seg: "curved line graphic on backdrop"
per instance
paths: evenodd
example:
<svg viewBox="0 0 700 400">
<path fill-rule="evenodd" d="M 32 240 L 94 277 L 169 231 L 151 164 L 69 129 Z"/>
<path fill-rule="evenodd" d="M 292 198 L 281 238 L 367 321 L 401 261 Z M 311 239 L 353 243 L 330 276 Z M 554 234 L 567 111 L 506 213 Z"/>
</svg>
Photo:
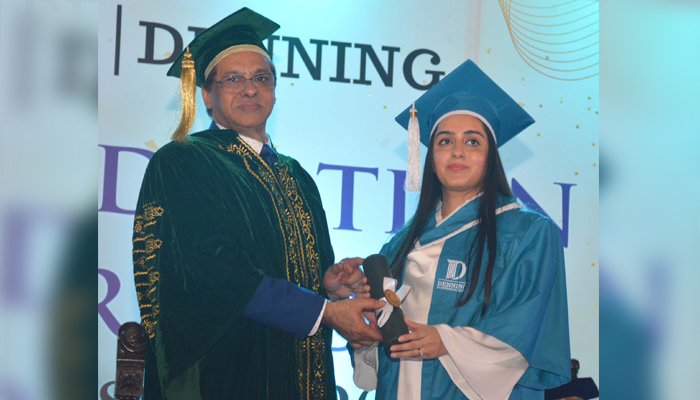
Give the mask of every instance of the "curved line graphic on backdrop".
<svg viewBox="0 0 700 400">
<path fill-rule="evenodd" d="M 498 0 L 514 47 L 523 61 L 536 71 L 550 78 L 565 81 L 576 81 L 590 78 L 599 75 L 599 2 L 568 1 L 545 7 L 526 4 L 509 0 Z M 544 20 L 548 24 L 539 24 Z M 538 0 L 528 0 L 536 3 Z"/>
</svg>

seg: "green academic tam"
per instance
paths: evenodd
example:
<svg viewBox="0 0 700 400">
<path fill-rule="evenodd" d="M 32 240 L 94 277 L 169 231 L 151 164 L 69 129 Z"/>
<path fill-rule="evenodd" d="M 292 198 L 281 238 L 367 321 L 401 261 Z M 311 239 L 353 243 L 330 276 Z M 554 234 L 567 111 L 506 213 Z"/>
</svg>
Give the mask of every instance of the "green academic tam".
<svg viewBox="0 0 700 400">
<path fill-rule="evenodd" d="M 195 37 L 175 61 L 167 73 L 167 76 L 180 77 L 182 69 L 182 62 L 188 49 L 192 55 L 196 73 L 196 84 L 201 87 L 206 79 L 205 74 L 213 60 L 235 46 L 242 46 L 249 45 L 248 50 L 253 51 L 260 49 L 260 53 L 269 58 L 269 54 L 262 41 L 266 39 L 273 33 L 279 29 L 280 25 L 253 11 L 248 8 L 244 7 L 218 22 Z"/>
</svg>

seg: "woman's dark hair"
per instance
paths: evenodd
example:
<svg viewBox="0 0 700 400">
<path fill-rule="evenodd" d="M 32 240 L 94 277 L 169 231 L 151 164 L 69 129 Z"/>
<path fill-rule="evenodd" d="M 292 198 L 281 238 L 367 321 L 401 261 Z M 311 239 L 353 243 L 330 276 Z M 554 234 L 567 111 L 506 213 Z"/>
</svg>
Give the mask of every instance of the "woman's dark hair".
<svg viewBox="0 0 700 400">
<path fill-rule="evenodd" d="M 506 177 L 493 135 L 488 127 L 482 123 L 489 145 L 484 175 L 479 184 L 482 192 L 478 216 L 479 223 L 475 238 L 469 251 L 465 264 L 472 267 L 470 286 L 465 288 L 455 306 L 464 306 L 474 294 L 478 281 L 485 248 L 488 249 L 488 261 L 485 276 L 483 314 L 488 306 L 492 289 L 492 278 L 496 255 L 497 244 L 496 225 L 496 210 L 498 194 L 511 198 L 514 198 Z M 391 269 L 395 278 L 399 278 L 402 274 L 408 254 L 413 250 L 416 240 L 421 236 L 432 213 L 436 209 L 438 202 L 442 200 L 442 185 L 438 179 L 434 169 L 433 150 L 435 136 L 431 135 L 424 167 L 423 177 L 419 201 L 416 212 L 413 217 L 403 229 L 404 233 L 396 256 L 391 262 Z"/>
</svg>

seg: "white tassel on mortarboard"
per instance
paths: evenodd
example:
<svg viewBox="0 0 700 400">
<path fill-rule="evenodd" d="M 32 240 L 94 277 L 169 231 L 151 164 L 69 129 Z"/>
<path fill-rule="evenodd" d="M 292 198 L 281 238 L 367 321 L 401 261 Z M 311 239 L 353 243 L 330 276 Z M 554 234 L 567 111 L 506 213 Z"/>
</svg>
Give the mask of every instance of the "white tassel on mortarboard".
<svg viewBox="0 0 700 400">
<path fill-rule="evenodd" d="M 410 118 L 408 126 L 408 144 L 407 167 L 407 173 L 405 187 L 406 191 L 413 192 L 419 192 L 420 190 L 421 169 L 420 150 L 420 131 L 416 107 L 415 109 L 415 101 L 410 111 Z"/>
</svg>

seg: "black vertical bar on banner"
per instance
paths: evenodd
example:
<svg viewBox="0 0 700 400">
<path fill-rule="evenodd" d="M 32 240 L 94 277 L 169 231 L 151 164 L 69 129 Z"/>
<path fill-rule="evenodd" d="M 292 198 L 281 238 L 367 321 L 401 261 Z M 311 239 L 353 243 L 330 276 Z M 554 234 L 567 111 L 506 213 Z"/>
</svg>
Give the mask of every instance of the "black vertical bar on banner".
<svg viewBox="0 0 700 400">
<path fill-rule="evenodd" d="M 117 14 L 116 27 L 115 50 L 115 60 L 114 75 L 117 76 L 119 75 L 120 51 L 121 37 L 121 23 L 122 9 L 122 5 L 117 5 Z"/>
</svg>

